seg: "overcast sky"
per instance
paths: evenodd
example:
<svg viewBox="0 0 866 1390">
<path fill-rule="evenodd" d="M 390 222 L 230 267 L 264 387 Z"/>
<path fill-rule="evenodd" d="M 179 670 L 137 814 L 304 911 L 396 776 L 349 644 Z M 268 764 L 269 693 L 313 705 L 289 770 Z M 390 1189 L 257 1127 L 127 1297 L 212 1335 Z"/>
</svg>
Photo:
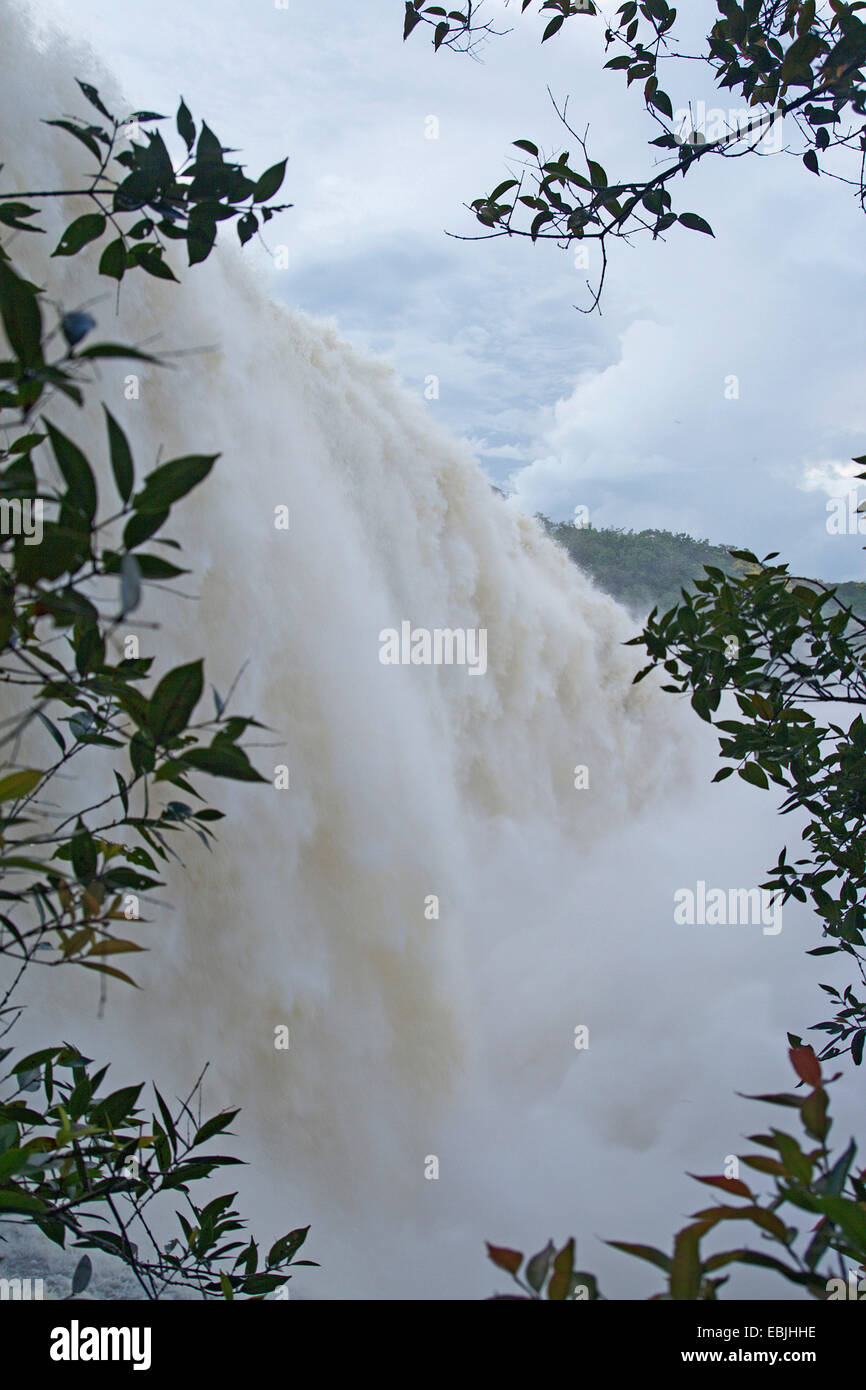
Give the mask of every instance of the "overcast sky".
<svg viewBox="0 0 866 1390">
<path fill-rule="evenodd" d="M 795 569 L 836 579 L 862 577 L 865 536 L 828 534 L 827 496 L 849 491 L 850 457 L 865 452 L 862 220 L 849 191 L 786 157 L 715 162 L 676 187 L 680 210 L 697 210 L 714 225 L 716 240 L 677 228 L 667 242 L 616 248 L 600 317 L 580 314 L 586 274 L 566 251 L 509 240 L 461 242 L 445 235 L 478 230 L 463 205 L 506 177 L 510 142 L 529 137 L 554 154 L 566 147 L 546 92 L 571 97 L 570 113 L 613 179 L 650 172 L 652 130 L 635 87 L 627 95 L 622 74 L 604 72 L 600 21 L 577 18 L 541 48 L 541 21 L 500 0 L 488 4 L 513 32 L 488 44 L 480 62 L 432 48 L 421 33 L 403 45 L 400 0 L 247 0 L 149 0 L 147 8 L 102 0 L 25 0 L 36 22 L 54 24 L 88 41 L 119 78 L 134 105 L 174 112 L 180 92 L 226 143 L 242 147 L 255 173 L 289 153 L 286 194 L 296 207 L 269 228 L 269 244 L 288 246 L 289 269 L 273 272 L 273 295 L 312 313 L 335 318 L 347 338 L 392 360 L 410 389 L 422 395 L 427 377 L 437 376 L 440 395 L 427 407 L 472 444 L 481 462 L 525 510 L 564 519 L 585 504 L 595 525 L 669 528 L 766 552 L 779 549 Z M 677 107 L 709 95 L 698 64 L 687 63 L 670 89 Z M 691 24 L 716 8 L 706 0 L 689 0 Z M 726 399 L 726 377 L 739 380 L 739 400 Z M 438 119 L 438 139 L 426 138 L 430 115 Z"/>
</svg>

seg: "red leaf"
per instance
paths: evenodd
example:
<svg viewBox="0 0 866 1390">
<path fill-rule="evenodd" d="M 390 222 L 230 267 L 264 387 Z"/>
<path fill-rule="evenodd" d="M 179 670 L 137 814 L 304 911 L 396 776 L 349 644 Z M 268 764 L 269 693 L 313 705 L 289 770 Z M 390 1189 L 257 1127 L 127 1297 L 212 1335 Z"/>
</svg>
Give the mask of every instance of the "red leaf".
<svg viewBox="0 0 866 1390">
<path fill-rule="evenodd" d="M 701 1176 L 693 1174 L 688 1175 L 705 1184 L 720 1188 L 732 1195 L 747 1197 L 754 1200 L 753 1194 L 747 1185 L 740 1180 L 721 1176 Z"/>
<path fill-rule="evenodd" d="M 807 1046 L 789 1049 L 789 1056 L 795 1070 L 802 1081 L 813 1088 L 820 1087 L 822 1083 L 822 1077 L 820 1065 L 812 1047 Z"/>
<path fill-rule="evenodd" d="M 502 1247 L 496 1247 L 487 1243 L 488 1256 L 494 1264 L 512 1274 L 516 1274 L 523 1262 L 523 1253 Z"/>
</svg>

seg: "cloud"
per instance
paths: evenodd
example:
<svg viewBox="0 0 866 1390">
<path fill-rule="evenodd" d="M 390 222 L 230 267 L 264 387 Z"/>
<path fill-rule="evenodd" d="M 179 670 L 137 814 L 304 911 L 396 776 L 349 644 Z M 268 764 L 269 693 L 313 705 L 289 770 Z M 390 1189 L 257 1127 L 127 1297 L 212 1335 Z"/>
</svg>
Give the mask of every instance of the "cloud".
<svg viewBox="0 0 866 1390">
<path fill-rule="evenodd" d="M 511 141 L 528 136 L 555 152 L 572 143 L 554 117 L 545 88 L 572 97 L 571 114 L 612 177 L 639 175 L 652 169 L 641 99 L 603 66 L 599 26 L 577 21 L 541 48 L 539 20 L 497 0 L 489 12 L 514 32 L 486 46 L 481 64 L 402 38 L 398 0 L 324 0 L 283 10 L 219 0 L 179 12 L 173 0 L 151 0 L 144 28 L 101 0 L 29 0 L 31 12 L 89 37 L 134 97 L 171 111 L 179 92 L 218 129 L 241 144 L 255 169 L 290 151 L 287 191 L 296 206 L 268 230 L 270 243 L 289 247 L 289 269 L 276 275 L 266 249 L 250 244 L 277 297 L 335 320 L 353 342 L 388 357 L 414 392 L 435 374 L 440 394 L 428 407 L 455 433 L 478 442 L 480 462 L 499 483 L 510 475 L 516 506 L 561 517 L 586 502 L 598 524 L 669 527 L 790 555 L 793 562 L 834 579 L 858 572 L 862 557 L 828 537 L 813 491 L 803 485 L 816 461 L 864 453 L 866 353 L 856 313 L 863 276 L 857 207 L 844 186 L 814 177 L 786 155 L 702 165 L 675 187 L 678 206 L 709 218 L 716 240 L 675 227 L 664 242 L 615 247 L 601 317 L 581 315 L 588 272 L 554 246 L 499 239 L 475 243 L 448 238 L 479 230 L 464 205 L 520 165 Z M 720 105 L 699 64 L 683 64 L 669 88 L 676 108 Z M 702 0 L 682 16 L 696 40 L 714 5 Z M 725 397 L 730 377 L 737 377 L 738 395 Z"/>
</svg>

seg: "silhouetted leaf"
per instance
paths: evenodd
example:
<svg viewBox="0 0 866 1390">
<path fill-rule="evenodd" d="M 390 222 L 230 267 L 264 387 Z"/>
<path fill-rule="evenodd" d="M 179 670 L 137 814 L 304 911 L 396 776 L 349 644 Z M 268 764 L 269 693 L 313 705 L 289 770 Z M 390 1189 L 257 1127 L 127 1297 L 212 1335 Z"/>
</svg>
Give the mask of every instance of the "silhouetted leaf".
<svg viewBox="0 0 866 1390">
<path fill-rule="evenodd" d="M 262 174 L 256 183 L 253 195 L 253 202 L 258 203 L 265 202 L 274 196 L 281 186 L 285 177 L 287 158 L 272 166 Z"/>
<path fill-rule="evenodd" d="M 170 671 L 159 683 L 150 702 L 148 713 L 148 726 L 156 742 L 163 742 L 182 732 L 187 726 L 191 713 L 201 696 L 203 685 L 203 662 L 198 660 Z"/>
<path fill-rule="evenodd" d="M 119 281 L 123 278 L 126 267 L 126 253 L 122 238 L 118 237 L 105 248 L 99 261 L 99 273 Z"/>
<path fill-rule="evenodd" d="M 178 133 L 184 141 L 189 151 L 195 141 L 196 128 L 190 112 L 182 98 L 181 99 L 176 119 Z"/>
<path fill-rule="evenodd" d="M 96 511 L 97 503 L 96 482 L 88 460 L 80 449 L 51 423 L 46 421 L 46 426 L 57 463 L 65 481 L 72 500 L 87 521 L 92 522 Z"/>
<path fill-rule="evenodd" d="M 104 116 L 109 120 L 113 120 L 113 118 L 104 105 L 96 88 L 90 84 L 76 79 L 77 84 L 88 101 Z"/>
<path fill-rule="evenodd" d="M 145 478 L 143 487 L 133 500 L 137 513 L 163 513 L 175 502 L 185 495 L 208 475 L 219 454 L 207 456 L 193 455 L 172 460 L 154 470 Z"/>
<path fill-rule="evenodd" d="M 10 345 L 24 367 L 32 367 L 42 360 L 41 338 L 42 332 L 42 318 L 35 287 L 17 275 L 4 260 L 0 257 L 0 314 Z"/>
<path fill-rule="evenodd" d="M 684 226 L 689 229 L 699 231 L 710 236 L 714 236 L 711 226 L 703 218 L 696 214 L 692 213 L 686 213 L 678 215 L 678 221 Z"/>
<path fill-rule="evenodd" d="M 88 1256 L 84 1255 L 78 1263 L 74 1272 L 72 1282 L 72 1295 L 76 1296 L 85 1290 L 90 1282 L 92 1271 L 92 1262 Z"/>
<path fill-rule="evenodd" d="M 115 483 L 122 501 L 127 502 L 132 494 L 134 483 L 134 470 L 132 456 L 127 437 L 109 410 L 103 404 L 108 434 L 111 465 Z"/>
<path fill-rule="evenodd" d="M 85 245 L 103 235 L 106 227 L 106 218 L 102 213 L 83 214 L 69 224 L 63 233 L 57 246 L 52 254 L 54 257 L 74 255 Z"/>
</svg>

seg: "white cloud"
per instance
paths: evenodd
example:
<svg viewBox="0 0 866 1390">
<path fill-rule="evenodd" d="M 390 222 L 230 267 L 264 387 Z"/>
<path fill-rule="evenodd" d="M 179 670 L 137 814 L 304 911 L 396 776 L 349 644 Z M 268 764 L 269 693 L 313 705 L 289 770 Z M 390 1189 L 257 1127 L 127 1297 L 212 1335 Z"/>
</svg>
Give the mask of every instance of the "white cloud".
<svg viewBox="0 0 866 1390">
<path fill-rule="evenodd" d="M 179 92 L 260 169 L 289 151 L 287 193 L 296 206 L 268 232 L 290 248 L 290 269 L 273 280 L 275 295 L 336 320 L 353 341 L 388 356 L 419 395 L 428 373 L 441 378 L 436 415 L 463 437 L 484 440 L 484 465 L 501 482 L 512 466 L 518 503 L 529 510 L 570 515 L 577 497 L 609 524 L 660 525 L 790 554 L 794 563 L 836 578 L 843 562 L 803 484 L 814 461 L 863 454 L 866 414 L 861 387 L 866 359 L 859 322 L 852 312 L 862 281 L 858 211 L 846 188 L 809 174 L 798 160 L 782 156 L 701 166 L 674 189 L 680 208 L 699 211 L 714 225 L 716 240 L 675 227 L 666 241 L 614 248 L 602 318 L 579 315 L 587 273 L 557 248 L 498 239 L 475 244 L 447 238 L 445 230 L 474 236 L 477 226 L 463 205 L 501 179 L 512 140 L 530 136 L 552 151 L 573 143 L 558 125 L 545 90 L 572 95 L 571 111 L 612 177 L 646 172 L 655 158 L 641 101 L 615 73 L 602 72 L 599 26 L 574 22 L 550 44 L 538 45 L 540 21 L 498 1 L 489 11 L 516 32 L 488 44 L 481 64 L 433 49 L 418 36 L 402 44 L 399 0 L 319 0 L 281 10 L 220 0 L 179 10 L 174 0 L 151 0 L 146 26 L 100 0 L 28 0 L 32 12 L 89 37 L 135 98 L 171 111 Z M 683 64 L 670 91 L 676 108 L 702 99 L 719 104 L 698 64 Z M 695 34 L 715 6 L 700 0 L 681 19 Z M 739 400 L 724 399 L 725 378 L 739 377 Z M 424 139 L 429 115 L 439 119 L 439 139 Z M 246 251 L 270 266 L 266 253 L 252 244 Z"/>
</svg>

